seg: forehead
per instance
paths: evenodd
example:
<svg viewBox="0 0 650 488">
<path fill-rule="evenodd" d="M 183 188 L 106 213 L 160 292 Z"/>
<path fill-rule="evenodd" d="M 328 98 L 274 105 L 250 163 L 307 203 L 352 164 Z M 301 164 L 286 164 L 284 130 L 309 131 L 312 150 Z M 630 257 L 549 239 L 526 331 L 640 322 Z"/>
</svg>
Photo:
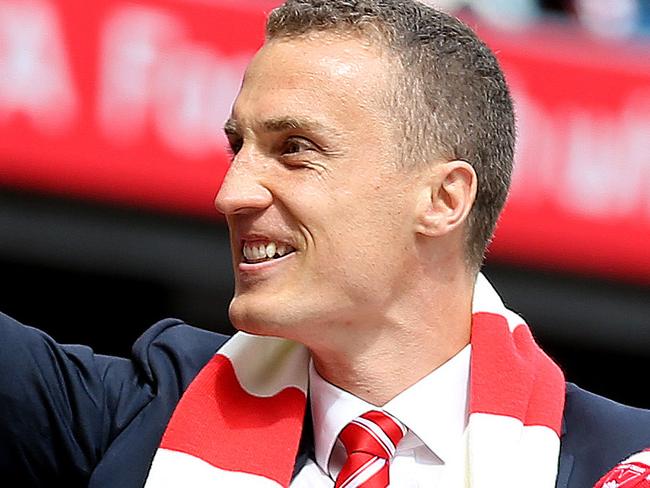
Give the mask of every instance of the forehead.
<svg viewBox="0 0 650 488">
<path fill-rule="evenodd" d="M 260 120 L 299 115 L 320 121 L 325 125 L 341 118 L 368 117 L 384 118 L 389 82 L 394 76 L 392 65 L 377 47 L 355 37 L 342 37 L 331 34 L 318 34 L 296 38 L 269 41 L 255 56 L 247 69 L 240 93 L 233 108 L 233 118 L 239 123 L 252 124 Z"/>
</svg>

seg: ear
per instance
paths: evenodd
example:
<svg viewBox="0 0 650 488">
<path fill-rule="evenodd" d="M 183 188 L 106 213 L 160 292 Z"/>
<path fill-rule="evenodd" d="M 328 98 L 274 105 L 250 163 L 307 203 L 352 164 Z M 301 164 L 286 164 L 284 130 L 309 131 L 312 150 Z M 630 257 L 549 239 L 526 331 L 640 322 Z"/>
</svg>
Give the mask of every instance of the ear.
<svg viewBox="0 0 650 488">
<path fill-rule="evenodd" d="M 474 168 L 467 161 L 455 160 L 450 162 L 440 163 L 434 166 L 428 180 L 422 188 L 419 199 L 416 231 L 420 234 L 431 237 L 438 237 L 448 234 L 461 226 L 466 220 L 475 201 L 478 181 Z"/>
</svg>

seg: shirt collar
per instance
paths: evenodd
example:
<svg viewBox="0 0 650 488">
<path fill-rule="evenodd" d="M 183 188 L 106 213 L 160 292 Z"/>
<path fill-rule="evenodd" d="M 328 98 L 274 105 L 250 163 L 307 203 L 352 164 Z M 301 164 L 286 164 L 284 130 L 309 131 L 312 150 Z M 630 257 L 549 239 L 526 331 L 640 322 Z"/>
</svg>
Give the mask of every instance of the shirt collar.
<svg viewBox="0 0 650 488">
<path fill-rule="evenodd" d="M 436 455 L 445 463 L 462 437 L 468 418 L 468 396 L 470 357 L 471 346 L 467 345 L 464 349 L 431 373 L 393 398 L 381 408 L 396 417 Z M 328 472 L 328 462 L 339 433 L 351 420 L 368 411 L 379 408 L 331 384 L 322 378 L 310 361 L 309 374 L 309 392 L 313 419 L 315 459 L 323 471 Z"/>
</svg>

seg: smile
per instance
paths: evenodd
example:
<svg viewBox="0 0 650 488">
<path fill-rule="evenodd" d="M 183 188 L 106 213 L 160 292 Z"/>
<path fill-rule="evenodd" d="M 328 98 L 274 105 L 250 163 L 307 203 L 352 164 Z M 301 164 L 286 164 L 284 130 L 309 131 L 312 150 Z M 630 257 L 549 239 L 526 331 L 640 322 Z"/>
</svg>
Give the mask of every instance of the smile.
<svg viewBox="0 0 650 488">
<path fill-rule="evenodd" d="M 255 264 L 279 259 L 296 251 L 293 247 L 287 244 L 273 241 L 258 241 L 247 241 L 243 243 L 242 250 L 243 261 L 246 263 Z"/>
</svg>

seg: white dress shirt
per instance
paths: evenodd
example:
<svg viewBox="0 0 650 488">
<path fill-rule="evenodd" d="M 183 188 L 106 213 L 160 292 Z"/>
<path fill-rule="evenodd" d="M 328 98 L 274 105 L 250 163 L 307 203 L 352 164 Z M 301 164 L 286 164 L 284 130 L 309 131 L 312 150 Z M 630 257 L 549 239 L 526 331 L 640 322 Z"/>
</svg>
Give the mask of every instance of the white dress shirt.
<svg viewBox="0 0 650 488">
<path fill-rule="evenodd" d="M 381 409 L 399 419 L 409 430 L 398 445 L 390 466 L 391 488 L 436 488 L 447 464 L 462 451 L 461 445 L 468 418 L 468 394 L 471 345 L 468 345 L 450 360 L 379 408 L 325 381 L 310 363 L 309 380 L 309 391 L 314 428 L 315 460 L 310 460 L 291 483 L 291 488 L 331 488 L 346 459 L 345 449 L 338 439 L 339 433 L 351 420 L 370 410 Z"/>
</svg>

